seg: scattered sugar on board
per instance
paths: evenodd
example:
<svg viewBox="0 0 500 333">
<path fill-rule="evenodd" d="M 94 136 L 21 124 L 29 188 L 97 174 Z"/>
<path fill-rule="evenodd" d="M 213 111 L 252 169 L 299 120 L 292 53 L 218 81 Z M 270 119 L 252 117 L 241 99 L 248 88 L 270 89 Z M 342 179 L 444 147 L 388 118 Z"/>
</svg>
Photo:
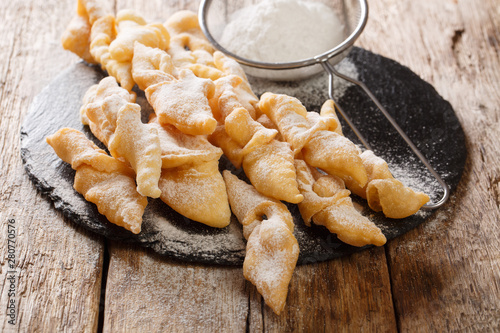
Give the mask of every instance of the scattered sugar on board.
<svg viewBox="0 0 500 333">
<path fill-rule="evenodd" d="M 280 82 L 257 78 L 249 76 L 249 81 L 255 93 L 259 96 L 266 92 L 271 92 L 279 94 L 284 94 L 298 98 L 303 104 L 308 107 L 309 111 L 318 111 L 322 104 L 329 98 L 328 93 L 329 85 L 328 74 L 324 72 L 305 80 L 288 82 Z M 354 79 L 358 79 L 358 72 L 355 66 L 348 57 L 335 66 L 338 71 Z M 342 97 L 347 89 L 354 84 L 334 76 L 334 100 L 337 101 Z"/>
<path fill-rule="evenodd" d="M 399 180 L 405 185 L 417 191 L 425 192 L 431 199 L 431 201 L 438 201 L 443 192 L 440 185 L 437 181 L 422 165 L 419 159 L 414 156 L 408 156 L 405 162 L 400 162 L 396 164 L 390 160 L 390 156 L 386 161 L 388 162 L 389 168 L 394 177 Z M 447 174 L 441 174 L 441 177 L 446 178 Z M 426 212 L 422 210 L 418 212 Z"/>
<path fill-rule="evenodd" d="M 233 13 L 220 38 L 221 45 L 239 56 L 252 60 L 266 62 L 288 62 L 311 58 L 327 51 L 340 44 L 344 39 L 344 28 L 332 8 L 318 2 L 308 2 L 297 0 L 265 0 L 255 5 L 245 7 Z"/>
<path fill-rule="evenodd" d="M 197 232 L 187 231 L 185 228 L 192 224 L 198 225 L 198 222 L 192 221 L 187 218 L 183 218 L 184 224 L 181 228 L 168 221 L 168 217 L 160 216 L 155 212 L 146 209 L 144 220 L 149 220 L 154 219 L 154 223 L 150 226 L 154 231 L 158 233 L 158 237 L 168 240 L 174 239 L 176 242 L 169 242 L 170 252 L 183 253 L 195 253 L 198 255 L 205 255 L 211 257 L 216 256 L 220 253 L 229 252 L 238 252 L 245 248 L 245 242 L 242 233 L 241 226 L 233 215 L 231 221 L 228 227 L 222 229 L 218 229 L 214 232 Z"/>
</svg>

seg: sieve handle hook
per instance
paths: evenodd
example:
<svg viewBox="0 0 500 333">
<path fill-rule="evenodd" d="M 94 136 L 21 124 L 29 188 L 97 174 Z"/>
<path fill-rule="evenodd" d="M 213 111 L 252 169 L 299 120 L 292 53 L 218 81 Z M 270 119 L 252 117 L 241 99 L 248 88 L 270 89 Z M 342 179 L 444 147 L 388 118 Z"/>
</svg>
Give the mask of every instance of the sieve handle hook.
<svg viewBox="0 0 500 333">
<path fill-rule="evenodd" d="M 427 209 L 435 209 L 442 206 L 449 199 L 450 191 L 448 185 L 444 182 L 438 173 L 434 169 L 425 157 L 419 150 L 384 107 L 364 83 L 343 74 L 337 71 L 332 64 L 329 63 L 328 60 L 322 60 L 318 59 L 319 63 L 323 66 L 324 70 L 329 74 L 329 96 L 333 101 L 334 89 L 334 76 L 338 77 L 354 84 L 361 88 L 368 96 L 405 141 L 414 153 L 426 167 L 440 185 L 443 191 L 442 197 L 436 202 L 430 202 L 424 205 L 422 208 Z M 336 103 L 334 103 L 336 108 L 343 118 L 359 139 L 366 149 L 372 150 L 371 147 L 361 133 L 352 122 L 340 106 Z"/>
</svg>

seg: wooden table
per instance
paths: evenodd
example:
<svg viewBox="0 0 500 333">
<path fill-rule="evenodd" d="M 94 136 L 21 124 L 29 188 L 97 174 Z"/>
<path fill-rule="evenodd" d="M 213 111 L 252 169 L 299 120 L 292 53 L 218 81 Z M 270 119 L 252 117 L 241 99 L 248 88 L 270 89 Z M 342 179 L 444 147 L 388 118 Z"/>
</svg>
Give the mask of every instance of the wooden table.
<svg viewBox="0 0 500 333">
<path fill-rule="evenodd" d="M 500 43 L 500 5 L 497 0 L 397 0 L 370 0 L 370 19 L 358 45 L 404 64 L 434 86 L 440 94 L 452 104 L 465 131 L 468 153 L 466 168 L 458 189 L 447 204 L 430 220 L 403 236 L 388 242 L 386 246 L 369 250 L 337 260 L 297 267 L 292 280 L 285 312 L 277 317 L 263 303 L 255 288 L 243 279 L 241 268 L 195 265 L 166 260 L 142 248 L 112 242 L 84 230 L 61 217 L 48 200 L 38 193 L 23 170 L 19 152 L 19 132 L 24 117 L 33 99 L 61 70 L 78 61 L 77 57 L 61 48 L 59 37 L 75 11 L 76 1 L 2 0 L 0 4 L 0 170 L 1 272 L 0 331 L 146 331 L 226 332 L 323 331 L 500 331 L 500 325 Z M 115 9 L 134 8 L 149 19 L 165 18 L 180 8 L 197 9 L 197 1 L 160 1 L 116 0 Z M 14 275 L 9 267 L 8 231 L 16 229 Z M 9 324 L 8 292 L 14 288 L 16 325 Z"/>
</svg>

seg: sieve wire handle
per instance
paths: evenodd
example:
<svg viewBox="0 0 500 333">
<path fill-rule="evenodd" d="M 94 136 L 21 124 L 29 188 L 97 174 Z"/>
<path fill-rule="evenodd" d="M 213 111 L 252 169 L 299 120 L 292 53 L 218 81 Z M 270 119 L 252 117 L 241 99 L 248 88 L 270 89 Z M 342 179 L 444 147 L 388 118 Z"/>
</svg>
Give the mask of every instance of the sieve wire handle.
<svg viewBox="0 0 500 333">
<path fill-rule="evenodd" d="M 438 182 L 443 190 L 443 196 L 436 202 L 430 202 L 424 205 L 422 208 L 427 209 L 434 209 L 440 207 L 448 200 L 450 193 L 449 187 L 442 179 L 439 175 L 433 168 L 423 154 L 419 150 L 384 107 L 364 83 L 338 72 L 327 60 L 321 60 L 317 59 L 329 75 L 329 96 L 333 101 L 334 89 L 334 76 L 336 76 L 352 83 L 363 89 L 363 90 L 405 141 L 414 153 L 421 161 Z M 353 131 L 367 149 L 372 150 L 367 141 L 338 104 L 334 103 L 336 108 Z"/>
</svg>

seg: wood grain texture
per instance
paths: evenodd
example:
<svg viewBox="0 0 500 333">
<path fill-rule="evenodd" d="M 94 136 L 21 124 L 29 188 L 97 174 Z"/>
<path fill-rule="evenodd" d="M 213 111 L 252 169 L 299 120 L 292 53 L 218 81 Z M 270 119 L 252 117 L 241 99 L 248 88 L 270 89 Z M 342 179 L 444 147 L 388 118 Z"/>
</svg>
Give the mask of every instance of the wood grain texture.
<svg viewBox="0 0 500 333">
<path fill-rule="evenodd" d="M 291 282 L 285 310 L 280 316 L 276 316 L 269 308 L 263 305 L 263 301 L 256 291 L 251 292 L 251 313 L 262 311 L 262 319 L 254 315 L 250 323 L 250 331 L 281 332 L 364 332 L 396 332 L 396 322 L 390 288 L 390 281 L 383 248 L 372 248 L 370 250 L 322 263 L 318 263 L 297 267 Z"/>
<path fill-rule="evenodd" d="M 45 1 L 0 1 L 0 60 L 0 174 L 2 180 L 0 184 L 0 218 L 2 246 L 0 261 L 1 269 L 0 279 L 2 287 L 1 294 L 0 331 L 95 331 L 97 325 L 103 250 L 102 239 L 73 226 L 69 221 L 65 221 L 53 208 L 48 200 L 39 195 L 24 172 L 19 152 L 19 136 L 22 120 L 34 96 L 44 88 L 60 70 L 79 59 L 60 48 L 60 35 L 76 7 L 75 2 Z M 6 280 L 9 270 L 7 258 L 7 221 L 14 218 L 17 231 L 15 254 L 17 321 L 16 325 L 11 325 L 7 322 L 6 309 L 10 284 Z"/>
<path fill-rule="evenodd" d="M 499 122 L 500 106 L 500 8 L 497 1 L 401 1 L 380 0 L 370 2 L 370 19 L 359 45 L 394 59 L 407 66 L 435 86 L 438 92 L 453 105 L 467 136 L 468 160 L 463 178 L 456 194 L 434 218 L 404 236 L 389 242 L 388 249 L 392 287 L 400 331 L 498 331 L 500 327 L 500 231 L 499 192 L 500 170 L 500 127 Z"/>
<path fill-rule="evenodd" d="M 248 308 L 248 300 L 241 268 L 194 265 L 181 262 L 170 261 L 148 250 L 135 246 L 111 242 L 109 249 L 110 255 L 110 264 L 106 287 L 106 295 L 104 325 L 104 332 L 213 332 L 217 331 L 230 332 L 241 332 L 245 331 Z"/>
</svg>

